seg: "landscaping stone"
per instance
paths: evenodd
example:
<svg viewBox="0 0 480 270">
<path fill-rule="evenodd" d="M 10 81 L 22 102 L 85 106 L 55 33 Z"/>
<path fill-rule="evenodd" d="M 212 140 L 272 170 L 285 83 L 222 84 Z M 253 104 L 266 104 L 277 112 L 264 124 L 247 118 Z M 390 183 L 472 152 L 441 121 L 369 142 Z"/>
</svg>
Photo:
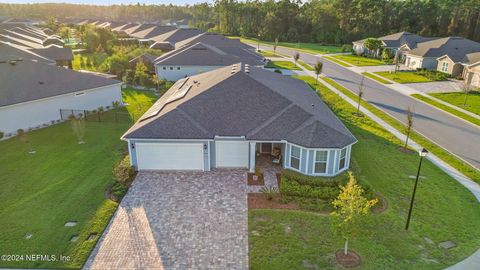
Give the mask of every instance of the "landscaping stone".
<svg viewBox="0 0 480 270">
<path fill-rule="evenodd" d="M 426 242 L 431 245 L 434 244 L 434 241 L 428 238 L 429 237 L 424 237 L 425 242 Z"/>
<path fill-rule="evenodd" d="M 77 222 L 75 221 L 69 221 L 65 223 L 64 226 L 67 227 L 73 227 L 77 225 Z"/>
<path fill-rule="evenodd" d="M 92 233 L 88 236 L 87 241 L 95 240 L 94 239 L 96 238 L 97 234 L 98 233 Z"/>
<path fill-rule="evenodd" d="M 28 233 L 25 235 L 25 239 L 29 240 L 30 239 L 34 236 L 33 235 L 32 233 Z"/>
<path fill-rule="evenodd" d="M 447 240 L 449 241 L 440 242 L 438 246 L 441 248 L 445 249 L 449 249 L 453 248 L 457 246 L 453 241 Z"/>
<path fill-rule="evenodd" d="M 412 179 L 416 179 L 416 175 L 410 175 L 409 178 Z M 421 176 L 420 174 L 419 179 L 426 179 L 426 177 L 425 176 Z"/>
<path fill-rule="evenodd" d="M 76 242 L 78 240 L 79 236 L 77 235 L 73 235 L 70 240 L 70 242 Z"/>
</svg>

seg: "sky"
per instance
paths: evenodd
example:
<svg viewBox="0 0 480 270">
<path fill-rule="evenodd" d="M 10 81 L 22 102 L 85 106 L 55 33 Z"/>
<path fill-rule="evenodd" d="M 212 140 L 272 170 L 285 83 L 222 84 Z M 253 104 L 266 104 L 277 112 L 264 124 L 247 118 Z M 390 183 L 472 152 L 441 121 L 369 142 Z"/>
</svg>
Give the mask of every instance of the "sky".
<svg viewBox="0 0 480 270">
<path fill-rule="evenodd" d="M 85 4 L 105 5 L 122 4 L 135 4 L 138 2 L 142 4 L 167 4 L 182 5 L 199 3 L 204 2 L 213 2 L 213 0 L 0 0 L 0 3 L 15 3 L 19 4 L 32 3 L 62 3 Z"/>
</svg>

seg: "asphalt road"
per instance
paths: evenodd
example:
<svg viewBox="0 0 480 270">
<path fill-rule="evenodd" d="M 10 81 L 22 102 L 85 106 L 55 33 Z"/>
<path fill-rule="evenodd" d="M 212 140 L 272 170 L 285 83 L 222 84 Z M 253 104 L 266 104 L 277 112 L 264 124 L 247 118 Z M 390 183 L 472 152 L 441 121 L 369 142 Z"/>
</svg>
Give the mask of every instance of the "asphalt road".
<svg viewBox="0 0 480 270">
<path fill-rule="evenodd" d="M 404 123 L 406 122 L 406 110 L 408 106 L 413 109 L 415 113 L 414 120 L 414 130 L 428 138 L 432 141 L 459 157 L 473 166 L 480 170 L 480 128 L 467 123 L 449 114 L 418 101 L 415 99 L 395 91 L 381 84 L 366 78 L 365 83 L 364 100 L 376 106 L 383 111 L 389 114 L 398 120 Z M 324 59 L 323 73 L 343 86 L 353 92 L 358 92 L 358 85 L 362 76 L 341 66 Z M 300 59 L 309 64 L 315 64 L 319 57 L 311 54 L 300 52 Z M 281 47 L 276 50 L 283 54 L 292 56 L 296 50 Z M 260 48 L 272 50 L 271 46 L 260 46 Z"/>
</svg>

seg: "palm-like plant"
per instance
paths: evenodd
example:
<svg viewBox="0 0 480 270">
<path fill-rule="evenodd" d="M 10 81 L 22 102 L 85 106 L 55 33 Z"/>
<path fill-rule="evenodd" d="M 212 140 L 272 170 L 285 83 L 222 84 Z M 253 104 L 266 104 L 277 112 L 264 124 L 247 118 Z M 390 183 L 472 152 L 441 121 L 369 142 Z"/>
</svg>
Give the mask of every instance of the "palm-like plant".
<svg viewBox="0 0 480 270">
<path fill-rule="evenodd" d="M 318 84 L 318 78 L 321 73 L 322 73 L 323 67 L 323 62 L 319 61 L 318 60 L 314 67 L 314 69 L 316 76 L 316 84 Z"/>
<path fill-rule="evenodd" d="M 408 141 L 410 136 L 411 131 L 413 127 L 413 120 L 414 114 L 412 110 L 411 110 L 409 106 L 406 111 L 407 120 L 405 128 L 406 136 L 406 142 L 405 140 L 404 150 L 406 150 L 408 145 Z"/>
<path fill-rule="evenodd" d="M 278 38 L 279 37 L 275 38 L 275 41 L 273 46 L 274 56 L 276 56 L 276 51 L 278 44 L 279 41 Z"/>
<path fill-rule="evenodd" d="M 358 98 L 357 113 L 356 111 L 357 116 L 360 116 L 360 107 L 363 95 L 364 95 L 365 86 L 364 82 L 365 76 L 363 75 L 359 85 Z"/>
</svg>

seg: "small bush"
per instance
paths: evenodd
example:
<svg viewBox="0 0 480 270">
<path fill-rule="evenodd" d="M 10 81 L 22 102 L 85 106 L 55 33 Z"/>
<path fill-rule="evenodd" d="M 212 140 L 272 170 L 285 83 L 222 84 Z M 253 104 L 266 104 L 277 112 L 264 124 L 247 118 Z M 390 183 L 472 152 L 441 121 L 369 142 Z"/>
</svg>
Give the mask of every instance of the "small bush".
<svg viewBox="0 0 480 270">
<path fill-rule="evenodd" d="M 114 169 L 113 172 L 115 179 L 124 186 L 127 187 L 130 185 L 133 180 L 134 175 L 135 177 L 135 172 L 133 168 L 130 164 L 129 156 L 127 155 L 124 159 L 120 161 Z"/>
<path fill-rule="evenodd" d="M 124 186 L 124 185 L 117 181 L 116 180 L 111 188 L 111 191 L 112 193 L 119 202 L 124 196 L 128 190 L 128 187 Z"/>
<path fill-rule="evenodd" d="M 4 132 L 0 132 L 0 138 L 1 140 L 4 136 Z"/>
<path fill-rule="evenodd" d="M 274 72 L 277 73 L 282 74 L 281 70 L 277 69 L 275 69 Z"/>
<path fill-rule="evenodd" d="M 326 200 L 331 200 L 338 196 L 339 192 L 338 186 L 332 186 L 334 187 L 327 186 L 319 187 L 309 186 L 311 185 L 300 184 L 294 180 L 290 179 L 286 177 L 282 176 L 281 185 L 280 190 L 282 194 L 289 196 L 293 196 L 298 197 L 319 199 Z"/>
<path fill-rule="evenodd" d="M 309 185 L 313 187 L 337 187 L 346 183 L 348 179 L 345 173 L 341 175 L 336 177 L 326 178 L 328 177 L 310 176 L 306 175 L 290 170 L 284 170 L 282 173 L 282 178 L 285 177 L 295 181 L 303 185 Z"/>
</svg>

